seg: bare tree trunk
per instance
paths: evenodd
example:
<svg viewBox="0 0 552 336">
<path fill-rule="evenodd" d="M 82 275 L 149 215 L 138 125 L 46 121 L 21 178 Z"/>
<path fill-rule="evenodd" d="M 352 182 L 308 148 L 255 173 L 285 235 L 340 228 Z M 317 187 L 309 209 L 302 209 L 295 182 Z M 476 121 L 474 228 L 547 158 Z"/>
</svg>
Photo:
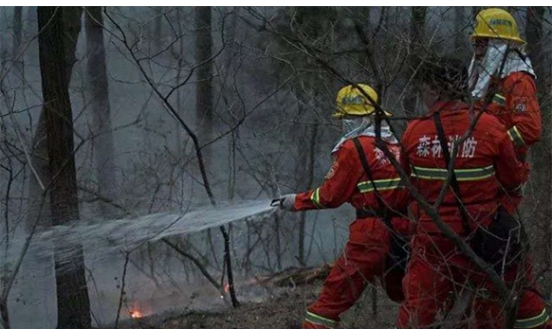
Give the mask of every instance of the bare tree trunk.
<svg viewBox="0 0 552 336">
<path fill-rule="evenodd" d="M 466 7 L 458 6 L 454 8 L 454 49 L 452 53 L 456 57 L 460 59 L 470 59 L 472 55 L 472 50 L 470 47 L 471 42 L 468 37 L 467 33 L 471 32 L 473 23 L 474 23 L 473 16 L 475 15 L 470 12 L 466 11 Z"/>
<path fill-rule="evenodd" d="M 550 88 L 546 81 L 552 75 L 550 69 L 550 59 L 546 58 L 542 51 L 543 39 L 543 20 L 545 12 L 545 7 L 528 7 L 526 30 L 528 53 L 537 76 L 536 80 L 542 116 L 542 139 L 532 148 L 530 157 L 532 166 L 531 180 L 535 190 L 535 199 L 538 203 L 537 212 L 534 216 L 533 229 L 540 231 L 535 233 L 536 238 L 534 253 L 534 260 L 539 260 L 542 264 L 535 267 L 537 272 L 541 269 L 548 270 L 544 283 L 550 283 L 550 274 L 552 267 L 552 229 L 550 223 L 552 216 L 552 204 L 550 204 L 550 196 L 552 192 L 552 175 L 549 170 L 552 165 L 551 140 L 551 133 L 552 121 L 547 111 L 551 109 L 550 98 Z M 548 296 L 552 293 L 552 288 L 546 288 Z"/>
<path fill-rule="evenodd" d="M 108 199 L 112 200 L 116 200 L 116 183 L 114 153 L 114 145 L 111 124 L 111 119 L 109 99 L 109 87 L 106 68 L 106 58 L 104 44 L 102 7 L 88 7 L 88 15 L 85 16 L 86 20 L 87 51 L 88 55 L 87 68 L 87 75 L 92 95 L 91 107 L 92 109 L 92 133 L 94 136 L 92 142 L 94 153 L 96 173 L 99 187 L 99 194 Z M 114 208 L 102 202 L 101 213 L 110 217 Z"/>
<path fill-rule="evenodd" d="M 38 124 L 33 139 L 33 146 L 30 165 L 31 164 L 36 171 L 41 183 L 34 176 L 29 180 L 28 195 L 28 207 L 26 223 L 26 228 L 29 233 L 35 225 L 46 226 L 51 226 L 51 222 L 50 218 L 39 211 L 49 209 L 49 204 L 48 197 L 44 198 L 44 206 L 41 207 L 42 198 L 41 195 L 43 191 L 41 185 L 46 186 L 50 183 L 50 176 L 48 164 L 48 154 L 46 140 L 46 125 L 44 109 L 40 113 Z M 66 71 L 63 71 L 67 77 L 66 84 L 69 85 L 73 67 L 76 61 L 75 52 L 77 40 L 81 29 L 80 20 L 82 9 L 81 7 L 65 7 L 63 13 L 63 18 L 65 25 L 64 43 L 65 47 L 65 61 Z"/>
<path fill-rule="evenodd" d="M 20 50 L 20 48 L 22 37 L 22 7 L 17 5 L 14 9 L 13 24 L 13 40 L 12 59 L 15 60 Z"/>
<path fill-rule="evenodd" d="M 528 53 L 533 63 L 536 72 L 538 72 L 537 77 L 537 84 L 545 84 L 541 75 L 545 75 L 544 66 L 541 62 L 543 58 L 542 52 L 543 36 L 543 27 L 542 23 L 545 11 L 545 7 L 540 7 L 529 7 L 527 13 L 527 20 L 526 29 Z"/>
<path fill-rule="evenodd" d="M 196 64 L 200 65 L 197 70 L 196 99 L 196 125 L 198 125 L 200 141 L 207 142 L 211 139 L 212 127 L 212 107 L 213 101 L 211 72 L 212 74 L 212 62 L 208 61 L 212 56 L 212 39 L 211 32 L 212 28 L 211 21 L 211 6 L 199 6 L 194 8 L 196 34 L 195 43 L 195 56 Z M 213 166 L 212 161 L 211 149 L 210 147 L 205 150 L 205 159 L 207 170 Z M 212 245 L 212 231 L 209 229 L 206 234 L 207 241 Z M 215 262 L 216 262 L 216 256 L 212 250 Z M 227 254 L 225 252 L 225 264 Z"/>
<path fill-rule="evenodd" d="M 316 149 L 316 141 L 318 128 L 318 124 L 314 123 L 312 126 L 309 142 L 309 149 L 308 158 L 306 164 L 307 173 L 306 190 L 310 190 L 313 186 L 314 168 Z M 301 266 L 306 266 L 305 253 L 304 249 L 305 237 L 306 213 L 304 210 L 300 215 L 299 230 L 299 237 L 298 256 L 299 262 Z"/>
<path fill-rule="evenodd" d="M 72 114 L 68 88 L 68 80 L 66 60 L 66 51 L 64 47 L 64 13 L 67 9 L 60 7 L 37 7 L 39 29 L 41 33 L 39 37 L 39 54 L 46 125 L 49 162 L 50 172 L 53 177 L 50 192 L 51 216 L 53 225 L 62 225 L 79 218 L 75 160 L 73 152 L 74 148 Z M 69 250 L 56 248 L 55 255 L 56 282 L 58 307 L 58 328 L 87 328 L 91 327 L 90 304 L 86 284 L 82 246 L 74 246 Z M 71 256 L 67 257 L 68 251 Z"/>
<path fill-rule="evenodd" d="M 370 7 L 362 7 L 354 12 L 354 23 L 356 32 L 362 42 L 365 52 L 359 54 L 359 61 L 363 68 L 363 73 L 369 76 L 371 85 L 379 95 L 380 102 L 384 94 L 385 86 L 384 80 L 380 68 L 376 62 L 375 51 L 378 49 L 374 42 L 379 31 L 384 23 L 386 13 L 386 9 L 382 7 L 380 10 L 380 17 L 376 25 L 372 25 L 370 21 L 370 15 L 371 11 Z"/>
<path fill-rule="evenodd" d="M 197 35 L 195 49 L 196 47 L 196 63 L 199 64 L 206 62 L 198 68 L 197 77 L 196 106 L 197 121 L 205 119 L 209 127 L 213 117 L 212 104 L 212 62 L 208 61 L 212 56 L 211 17 L 211 7 L 206 6 L 204 7 L 195 7 L 195 20 Z"/>
<path fill-rule="evenodd" d="M 4 216 L 4 223 L 0 227 L 4 225 L 5 233 L 3 240 L 4 249 L 2 258 L 7 261 L 10 247 L 10 228 L 9 215 L 10 193 L 13 180 L 13 173 L 11 160 L 8 160 L 9 164 L 3 165 L 1 170 L 7 172 L 8 174 L 7 178 L 0 174 L 0 180 L 7 180 L 6 194 L 4 202 L 5 209 Z M 0 271 L 3 275 L 0 280 L 0 287 L 2 290 L 0 297 L 0 317 L 2 322 L 1 324 L 4 329 L 8 329 L 11 327 L 7 303 L 7 299 L 10 291 L 8 278 L 10 273 L 10 264 L 7 262 L 2 263 Z M 21 19 L 22 7 L 18 6 L 14 8 L 13 27 L 12 62 L 15 62 L 15 67 L 21 75 L 21 70 L 20 63 L 15 61 L 20 48 L 21 36 Z M 0 85 L 2 93 L 6 92 L 3 81 Z M 0 126 L 4 132 L 5 127 L 0 120 Z M 8 54 L 6 50 L 3 50 L 2 55 Z"/>
<path fill-rule="evenodd" d="M 473 19 L 475 19 L 477 15 L 482 8 L 481 6 L 473 6 L 472 9 L 472 15 Z"/>
<path fill-rule="evenodd" d="M 41 194 L 48 191 L 42 189 L 42 186 L 47 186 L 50 181 L 50 177 L 48 165 L 48 157 L 46 139 L 46 128 L 44 110 L 40 114 L 37 127 L 33 139 L 33 144 L 31 160 L 30 164 L 32 165 L 36 172 L 40 181 L 38 181 L 36 175 L 30 174 L 28 190 L 28 207 L 26 223 L 25 227 L 27 232 L 31 232 L 35 226 L 43 226 L 47 227 L 51 226 L 51 218 L 41 211 L 47 211 L 49 208 L 49 202 L 47 198 L 42 199 Z M 39 203 L 44 201 L 44 207 Z"/>
<path fill-rule="evenodd" d="M 412 7 L 411 12 L 410 31 L 408 64 L 407 79 L 408 81 L 414 74 L 416 69 L 419 64 L 421 59 L 420 55 L 425 37 L 425 22 L 427 7 Z M 416 81 L 411 81 L 406 95 L 403 101 L 405 112 L 411 116 L 416 114 L 416 100 L 418 87 Z"/>
<path fill-rule="evenodd" d="M 459 53 L 462 49 L 462 47 L 465 43 L 463 34 L 462 33 L 462 24 L 464 20 L 464 7 L 458 6 L 454 8 L 454 44 L 454 51 L 455 53 Z"/>
<path fill-rule="evenodd" d="M 163 44 L 162 41 L 162 26 L 164 7 L 160 6 L 156 8 L 160 11 L 155 18 L 155 22 L 154 20 L 155 26 L 154 33 L 155 39 L 154 37 L 155 44 L 157 51 L 161 50 Z M 179 20 L 178 23 L 180 24 Z"/>
<path fill-rule="evenodd" d="M 6 42 L 7 38 L 7 34 L 0 34 L 0 59 L 3 60 L 7 59 L 9 55 L 9 52 L 7 46 L 8 45 Z M 4 18 L 8 17 L 7 16 L 8 7 L 2 7 L 1 15 L 0 17 Z"/>
<path fill-rule="evenodd" d="M 184 54 L 184 39 L 180 38 L 178 45 L 179 45 L 178 62 L 178 67 L 176 79 L 176 86 L 181 82 L 181 76 L 183 64 Z M 181 126 L 177 123 L 175 123 L 176 145 L 176 150 L 178 155 L 182 155 L 183 151 L 183 143 Z M 176 9 L 177 13 L 176 15 L 178 24 L 178 31 L 180 37 L 182 35 L 181 12 L 183 8 L 179 7 Z M 182 97 L 181 90 L 176 91 L 176 105 L 177 111 L 182 111 Z"/>
<path fill-rule="evenodd" d="M 369 54 L 372 50 L 372 45 L 371 40 L 368 36 L 371 32 L 371 23 L 370 21 L 371 7 L 367 6 L 365 7 L 360 7 L 352 13 L 353 17 L 352 19 L 353 21 L 363 47 L 366 48 L 367 53 L 358 53 L 355 58 L 357 59 L 361 68 L 362 73 L 370 74 L 367 68 L 367 57 L 372 56 Z"/>
<path fill-rule="evenodd" d="M 22 25 L 22 8 L 23 7 L 19 6 L 14 7 L 13 20 L 12 48 L 11 53 L 11 58 L 12 72 L 16 75 L 11 77 L 12 84 L 14 88 L 23 86 L 25 77 L 24 70 L 24 55 L 19 55 L 21 51 L 21 44 L 23 32 Z M 12 97 L 6 97 L 6 104 L 11 105 L 11 104 L 7 102 L 13 98 Z M 4 49 L 3 54 L 7 56 L 8 51 Z M 2 86 L 6 83 L 2 82 Z M 3 90 L 7 88 L 2 87 Z M 15 100 L 15 96 L 13 99 Z"/>
</svg>

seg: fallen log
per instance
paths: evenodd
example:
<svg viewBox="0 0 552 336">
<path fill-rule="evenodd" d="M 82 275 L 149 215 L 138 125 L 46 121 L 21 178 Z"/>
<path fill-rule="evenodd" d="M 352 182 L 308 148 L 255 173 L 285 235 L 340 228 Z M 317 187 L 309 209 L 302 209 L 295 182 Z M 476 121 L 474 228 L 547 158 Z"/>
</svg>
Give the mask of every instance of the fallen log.
<svg viewBox="0 0 552 336">
<path fill-rule="evenodd" d="M 279 272 L 271 274 L 256 276 L 252 279 L 240 285 L 248 285 L 257 284 L 262 286 L 283 287 L 293 287 L 312 283 L 318 280 L 324 280 L 328 275 L 334 263 L 330 263 L 317 267 L 293 267 L 287 268 Z"/>
</svg>

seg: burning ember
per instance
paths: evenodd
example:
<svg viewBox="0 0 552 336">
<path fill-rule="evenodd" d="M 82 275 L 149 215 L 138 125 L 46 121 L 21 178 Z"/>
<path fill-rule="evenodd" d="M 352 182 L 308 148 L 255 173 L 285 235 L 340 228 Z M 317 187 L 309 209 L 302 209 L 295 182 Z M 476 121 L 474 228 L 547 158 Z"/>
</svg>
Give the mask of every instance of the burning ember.
<svg viewBox="0 0 552 336">
<path fill-rule="evenodd" d="M 221 292 L 220 298 L 224 300 L 225 296 L 224 293 L 228 293 L 230 292 L 230 286 L 227 282 L 223 287 L 224 294 L 223 292 L 222 294 Z"/>
<path fill-rule="evenodd" d="M 130 314 L 131 318 L 135 319 L 142 318 L 143 316 L 141 312 L 137 311 L 130 311 Z"/>
</svg>

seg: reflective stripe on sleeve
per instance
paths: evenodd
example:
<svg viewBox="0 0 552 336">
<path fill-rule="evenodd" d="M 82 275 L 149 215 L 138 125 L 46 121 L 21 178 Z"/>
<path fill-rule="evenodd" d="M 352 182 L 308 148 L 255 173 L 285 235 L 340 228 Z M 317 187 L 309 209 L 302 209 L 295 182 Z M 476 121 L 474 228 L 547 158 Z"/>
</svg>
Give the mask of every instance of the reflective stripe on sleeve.
<svg viewBox="0 0 552 336">
<path fill-rule="evenodd" d="M 325 208 L 320 202 L 320 193 L 319 189 L 321 188 L 317 188 L 312 194 L 310 198 L 314 205 L 319 209 L 323 209 Z"/>
<path fill-rule="evenodd" d="M 515 125 L 514 127 L 507 131 L 507 132 L 511 140 L 514 144 L 517 147 L 521 147 L 525 146 L 525 143 L 519 131 Z"/>
<path fill-rule="evenodd" d="M 492 102 L 497 104 L 501 106 L 505 106 L 506 104 L 506 98 L 503 96 L 499 94 L 495 94 L 493 97 Z"/>
</svg>

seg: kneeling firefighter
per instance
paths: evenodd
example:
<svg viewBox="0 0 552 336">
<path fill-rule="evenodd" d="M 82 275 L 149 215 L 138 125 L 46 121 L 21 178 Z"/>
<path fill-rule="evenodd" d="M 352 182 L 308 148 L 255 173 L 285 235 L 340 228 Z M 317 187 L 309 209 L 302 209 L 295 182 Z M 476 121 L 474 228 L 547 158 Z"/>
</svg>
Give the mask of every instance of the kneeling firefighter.
<svg viewBox="0 0 552 336">
<path fill-rule="evenodd" d="M 328 277 L 324 282 L 321 294 L 315 303 L 308 307 L 302 328 L 333 328 L 337 326 L 340 314 L 349 309 L 360 297 L 368 282 L 373 282 L 378 278 L 393 301 L 400 302 L 404 298 L 401 285 L 407 257 L 405 238 L 410 232 L 410 222 L 404 214 L 409 196 L 407 191 L 402 185 L 400 177 L 388 158 L 381 149 L 376 146 L 376 132 L 380 132 L 383 143 L 396 159 L 400 161 L 400 147 L 398 141 L 387 123 L 375 124 L 376 110 L 372 102 L 378 102 L 378 95 L 370 86 L 363 84 L 345 86 L 339 92 L 337 98 L 337 112 L 332 116 L 342 120 L 346 133 L 338 142 L 332 151 L 333 163 L 323 183 L 319 188 L 302 193 L 285 195 L 277 200 L 280 208 L 290 211 L 298 211 L 336 208 L 348 201 L 356 209 L 357 219 L 350 224 L 349 238 L 342 254 L 335 263 Z"/>
</svg>

